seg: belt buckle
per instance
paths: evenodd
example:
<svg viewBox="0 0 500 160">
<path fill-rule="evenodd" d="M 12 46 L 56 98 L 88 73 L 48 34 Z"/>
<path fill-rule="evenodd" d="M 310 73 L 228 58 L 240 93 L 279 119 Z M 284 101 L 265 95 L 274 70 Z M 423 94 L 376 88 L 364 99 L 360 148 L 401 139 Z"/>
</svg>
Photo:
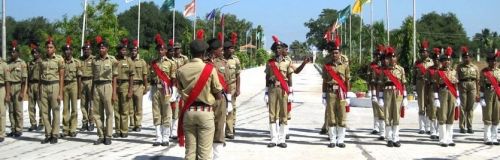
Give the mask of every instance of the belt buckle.
<svg viewBox="0 0 500 160">
<path fill-rule="evenodd" d="M 332 88 L 334 90 L 338 90 L 339 88 L 339 86 L 337 85 L 333 85 Z"/>
</svg>

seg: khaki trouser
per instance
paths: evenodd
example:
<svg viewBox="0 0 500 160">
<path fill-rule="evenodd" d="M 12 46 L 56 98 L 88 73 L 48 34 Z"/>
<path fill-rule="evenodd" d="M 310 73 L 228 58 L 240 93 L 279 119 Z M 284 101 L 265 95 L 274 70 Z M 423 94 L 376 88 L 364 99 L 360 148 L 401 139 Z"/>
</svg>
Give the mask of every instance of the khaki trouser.
<svg viewBox="0 0 500 160">
<path fill-rule="evenodd" d="M 57 82 L 49 84 L 43 84 L 43 82 L 42 81 L 41 90 L 41 97 L 39 103 L 40 104 L 42 113 L 43 121 L 45 128 L 45 136 L 48 137 L 58 137 L 59 135 L 60 121 L 60 101 L 56 100 L 59 95 L 59 83 Z M 51 114 L 53 115 L 48 115 Z"/>
<path fill-rule="evenodd" d="M 326 105 L 327 118 L 327 122 L 329 127 L 346 127 L 346 122 L 345 124 L 346 118 L 346 103 L 345 99 L 341 99 L 338 95 L 338 92 L 327 92 L 326 100 L 327 106 Z"/>
<path fill-rule="evenodd" d="M 269 87 L 268 94 L 268 98 L 269 102 L 268 105 L 269 113 L 269 117 L 270 123 L 276 123 L 279 117 L 279 121 L 280 125 L 282 124 L 287 125 L 287 118 L 288 120 L 287 113 L 287 108 L 288 96 L 284 90 L 280 87 L 278 86 L 274 86 L 276 87 Z"/>
<path fill-rule="evenodd" d="M 418 79 L 416 83 L 416 91 L 418 96 L 415 98 L 417 98 L 418 108 L 419 108 L 418 113 L 420 115 L 425 115 L 428 104 L 426 101 L 426 97 L 428 96 L 426 92 L 426 90 L 425 81 L 422 79 Z"/>
<path fill-rule="evenodd" d="M 144 92 L 145 88 L 143 84 L 133 84 L 132 90 L 133 88 L 132 102 L 129 104 L 131 105 L 129 108 L 130 122 L 130 126 L 138 128 L 141 128 L 142 126 L 143 111 L 143 107 L 142 105 Z"/>
<path fill-rule="evenodd" d="M 82 123 L 85 124 L 90 123 L 88 122 L 93 123 L 94 121 L 93 115 L 91 111 L 91 106 L 93 105 L 91 99 L 92 101 L 92 80 L 82 80 L 81 98 L 80 105 L 81 110 L 82 114 Z"/>
<path fill-rule="evenodd" d="M 463 82 L 459 83 L 460 87 L 459 86 L 460 92 L 460 96 L 459 96 L 461 103 L 460 112 L 461 112 L 459 121 L 460 125 L 460 129 L 466 129 L 464 128 L 472 129 L 472 123 L 473 117 L 474 105 L 476 101 L 477 90 L 476 89 L 476 83 L 475 81 L 471 81 L 469 82 Z"/>
<path fill-rule="evenodd" d="M 434 91 L 432 89 L 428 89 L 427 91 L 426 89 L 427 94 L 426 99 L 426 115 L 429 119 L 429 120 L 433 121 L 437 119 L 437 109 L 434 105 Z"/>
<path fill-rule="evenodd" d="M 76 133 L 77 123 L 77 98 L 78 90 L 77 81 L 69 83 L 65 83 L 64 90 L 63 111 L 63 133 Z"/>
<path fill-rule="evenodd" d="M 6 110 L 5 101 L 0 101 L 0 138 L 3 138 L 5 136 L 6 124 Z M 5 98 L 5 85 L 4 83 L 1 87 L 0 85 L 0 100 L 4 100 Z"/>
<path fill-rule="evenodd" d="M 115 133 L 120 133 L 124 134 L 128 133 L 129 124 L 129 115 L 130 105 L 131 99 L 127 98 L 129 84 L 127 83 L 121 83 L 120 85 L 119 83 L 117 90 L 118 102 L 113 105 L 114 107 L 115 128 Z"/>
<path fill-rule="evenodd" d="M 165 126 L 163 127 L 169 128 L 171 124 L 172 114 L 172 110 L 168 101 L 170 98 L 170 96 L 166 96 L 165 93 L 163 93 L 162 89 L 156 87 L 152 87 L 152 91 L 153 97 L 152 102 L 153 122 L 155 126 L 160 125 Z"/>
<path fill-rule="evenodd" d="M 373 113 L 374 117 L 378 118 L 378 120 L 384 120 L 385 118 L 384 119 L 385 115 L 384 117 L 384 111 L 379 105 L 377 102 L 372 101 L 372 105 Z"/>
<path fill-rule="evenodd" d="M 400 109 L 402 100 L 402 96 L 397 89 L 384 89 L 384 108 L 385 122 L 386 126 L 395 126 L 399 125 L 400 115 Z"/>
<path fill-rule="evenodd" d="M 185 134 L 186 145 L 185 156 L 185 160 L 208 160 L 212 159 L 212 147 L 214 135 L 215 128 L 214 123 L 214 113 L 210 111 L 186 111 L 184 117 L 183 121 L 184 121 L 183 125 Z"/>
<path fill-rule="evenodd" d="M 499 124 L 500 116 L 500 102 L 498 97 L 494 90 L 490 89 L 488 89 L 488 90 L 484 92 L 484 98 L 487 106 L 483 107 L 483 121 L 485 125 L 497 125 Z"/>
<path fill-rule="evenodd" d="M 37 125 L 36 115 L 37 105 L 37 100 L 39 97 L 38 86 L 39 88 L 38 83 L 29 83 L 28 90 L 28 108 L 30 123 L 32 126 Z M 42 119 L 42 113 L 40 108 L 42 107 L 38 106 L 39 114 L 39 125 L 41 125 L 43 124 Z"/>
<path fill-rule="evenodd" d="M 228 114 L 226 118 L 226 127 L 225 131 L 226 135 L 234 135 L 235 124 L 236 120 L 236 113 L 237 109 L 236 102 L 236 83 L 232 83 L 234 84 L 229 85 L 231 93 L 231 102 L 226 105 L 232 105 L 233 110 L 229 113 Z M 286 118 L 290 119 L 290 115 Z"/>
<path fill-rule="evenodd" d="M 216 143 L 225 143 L 225 130 L 226 118 L 227 105 L 230 105 L 226 102 L 228 101 L 224 98 L 219 99 L 221 100 L 216 100 L 216 102 L 213 107 L 214 113 L 214 122 L 215 126 L 214 141 Z"/>
<path fill-rule="evenodd" d="M 113 111 L 112 96 L 113 92 L 111 83 L 107 83 L 103 84 L 95 84 L 94 86 L 93 107 L 93 118 L 95 118 L 96 126 L 97 130 L 97 134 L 99 138 L 111 138 L 113 129 Z"/>
<path fill-rule="evenodd" d="M 11 99 L 9 105 L 9 115 L 11 126 L 13 132 L 22 132 L 23 126 L 23 108 L 22 101 L 18 100 L 19 95 L 22 94 L 21 91 L 21 83 L 17 82 L 15 83 L 11 83 Z"/>
<path fill-rule="evenodd" d="M 449 125 L 453 124 L 455 111 L 455 103 L 456 99 L 450 92 L 447 88 L 441 88 L 439 91 L 439 96 L 440 106 L 437 110 L 438 118 L 437 116 L 439 125 L 443 125 L 445 124 Z"/>
</svg>

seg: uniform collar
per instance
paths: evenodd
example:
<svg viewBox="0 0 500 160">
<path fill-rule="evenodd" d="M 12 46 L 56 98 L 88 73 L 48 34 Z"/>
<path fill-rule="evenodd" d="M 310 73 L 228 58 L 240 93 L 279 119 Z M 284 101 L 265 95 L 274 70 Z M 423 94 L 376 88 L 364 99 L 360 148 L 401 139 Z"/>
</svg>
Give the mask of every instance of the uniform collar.
<svg viewBox="0 0 500 160">
<path fill-rule="evenodd" d="M 203 60 L 199 58 L 194 58 L 189 61 L 191 62 L 203 62 Z"/>
</svg>

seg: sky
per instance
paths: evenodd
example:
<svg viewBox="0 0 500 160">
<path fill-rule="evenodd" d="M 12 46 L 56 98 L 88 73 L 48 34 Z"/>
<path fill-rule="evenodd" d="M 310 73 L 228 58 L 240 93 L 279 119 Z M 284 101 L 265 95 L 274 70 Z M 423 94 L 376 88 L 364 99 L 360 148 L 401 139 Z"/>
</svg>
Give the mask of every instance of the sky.
<svg viewBox="0 0 500 160">
<path fill-rule="evenodd" d="M 238 2 L 222 9 L 222 13 L 230 13 L 253 23 L 254 27 L 261 25 L 265 32 L 266 46 L 270 46 L 272 35 L 277 35 L 284 43 L 290 43 L 295 40 L 302 41 L 306 40 L 306 33 L 310 30 L 303 25 L 311 19 L 316 19 L 323 9 L 328 8 L 339 10 L 343 9 L 348 5 L 353 4 L 355 0 L 241 0 Z M 438 13 L 446 13 L 450 12 L 455 13 L 458 18 L 461 22 L 468 36 L 471 37 L 476 33 L 480 32 L 482 28 L 488 28 L 494 31 L 500 32 L 500 19 L 498 12 L 500 4 L 500 0 L 416 0 L 416 19 L 420 18 L 423 14 L 435 11 Z M 37 16 L 43 16 L 49 19 L 51 22 L 62 19 L 63 15 L 73 16 L 83 13 L 83 0 L 6 0 L 6 14 L 13 17 L 17 20 L 22 20 Z M 404 18 L 413 14 L 413 0 L 389 0 L 389 25 L 390 29 L 399 28 Z M 238 0 L 197 0 L 197 16 L 204 18 L 205 14 L 209 12 L 213 9 Z M 373 21 L 385 21 L 386 0 L 372 0 L 373 6 Z M 119 5 L 117 14 L 122 12 L 137 4 L 138 0 L 126 4 L 124 0 L 108 0 Z M 366 24 L 370 24 L 370 4 L 364 4 L 362 16 Z M 192 0 L 176 0 L 176 10 L 183 12 L 185 5 Z M 155 2 L 160 7 L 164 0 L 146 0 Z"/>
</svg>

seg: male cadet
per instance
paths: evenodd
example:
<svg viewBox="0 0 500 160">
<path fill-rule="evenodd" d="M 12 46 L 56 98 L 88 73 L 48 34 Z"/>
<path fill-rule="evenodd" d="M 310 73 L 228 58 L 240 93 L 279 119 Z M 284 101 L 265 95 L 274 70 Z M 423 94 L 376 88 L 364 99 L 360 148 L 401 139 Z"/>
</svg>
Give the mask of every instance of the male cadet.
<svg viewBox="0 0 500 160">
<path fill-rule="evenodd" d="M 76 137 L 77 133 L 76 134 L 77 122 L 77 100 L 80 94 L 78 92 L 78 86 L 81 82 L 80 78 L 81 72 L 79 69 L 81 68 L 81 62 L 78 60 L 73 58 L 73 54 L 71 44 L 71 38 L 67 36 L 66 44 L 62 48 L 64 55 L 64 62 L 65 67 L 64 78 L 63 114 L 63 130 L 60 136 L 64 138 L 65 136 Z"/>
<path fill-rule="evenodd" d="M 22 103 L 26 87 L 27 71 L 27 65 L 23 60 L 19 58 L 19 50 L 17 47 L 17 41 L 13 39 L 12 43 L 11 56 L 9 63 L 10 82 L 11 88 L 10 94 L 9 115 L 10 120 L 11 124 L 11 133 L 7 134 L 8 137 L 19 137 L 22 135 L 23 123 L 23 107 Z"/>
<path fill-rule="evenodd" d="M 173 110 L 172 124 L 170 129 L 172 134 L 171 135 L 172 138 L 175 139 L 177 138 L 177 134 L 178 122 L 179 111 L 183 104 L 183 100 L 179 98 L 180 99 L 177 99 L 175 103 L 171 103 Z M 176 65 L 176 68 L 179 68 L 187 63 L 188 63 L 189 59 L 188 57 L 182 54 L 181 45 L 180 43 L 175 42 L 174 47 L 174 54 L 173 58 Z"/>
<path fill-rule="evenodd" d="M 82 64 L 80 69 L 81 73 L 81 83 L 79 83 L 79 93 L 81 94 L 80 98 L 80 106 L 82 114 L 82 126 L 80 131 L 93 131 L 94 127 L 95 119 L 93 118 L 92 107 L 92 80 L 93 76 L 92 67 L 92 63 L 96 57 L 92 53 L 92 49 L 91 45 L 88 40 L 82 47 L 83 54 L 80 58 L 81 64 Z"/>
<path fill-rule="evenodd" d="M 497 65 L 496 59 L 498 55 L 493 52 L 487 56 L 488 67 L 484 68 L 481 72 L 480 81 L 479 80 L 480 88 L 481 102 L 482 108 L 484 128 L 484 143 L 487 145 L 500 145 L 498 141 L 498 125 L 500 118 L 500 103 L 499 99 L 500 95 L 500 88 L 499 84 L 500 76 L 500 69 L 496 67 Z"/>
<path fill-rule="evenodd" d="M 31 126 L 28 130 L 29 131 L 35 131 L 35 130 L 39 131 L 43 129 L 44 128 L 42 120 L 42 112 L 40 108 L 41 107 L 38 103 L 38 98 L 39 100 L 38 90 L 40 69 L 40 65 L 37 63 L 41 62 L 41 55 L 38 44 L 34 42 L 30 45 L 31 49 L 31 53 L 33 58 L 33 60 L 28 63 L 28 109 Z M 37 124 L 36 117 L 37 103 L 38 105 L 39 115 L 39 121 L 37 126 Z"/>
<path fill-rule="evenodd" d="M 386 47 L 385 60 L 387 64 L 382 70 L 382 74 L 378 77 L 380 88 L 378 95 L 379 99 L 379 106 L 383 106 L 384 113 L 385 117 L 385 123 L 386 127 L 385 129 L 388 147 L 400 147 L 401 145 L 399 141 L 399 125 L 400 115 L 403 108 L 408 106 L 407 94 L 404 84 L 405 86 L 406 81 L 404 68 L 397 64 L 397 57 L 395 51 L 392 47 Z"/>
<path fill-rule="evenodd" d="M 323 65 L 322 74 L 323 81 L 322 86 L 323 98 L 326 103 L 327 122 L 329 129 L 328 128 L 330 144 L 329 143 L 328 147 L 333 148 L 336 146 L 343 148 L 345 147 L 344 141 L 346 128 L 346 106 L 349 105 L 346 99 L 346 95 L 349 89 L 350 83 L 349 84 L 350 77 L 350 73 L 348 64 L 341 61 L 340 44 L 340 39 L 336 36 L 335 42 L 331 41 L 327 43 L 327 48 L 328 52 L 332 55 L 331 61 L 326 61 L 324 67 Z"/>
<path fill-rule="evenodd" d="M 433 78 L 437 73 L 439 69 L 440 65 L 439 58 L 441 52 L 441 48 L 434 48 L 432 53 L 430 57 L 431 57 L 433 61 L 433 65 L 428 68 L 425 76 L 424 77 L 425 83 L 425 87 L 427 87 L 427 89 L 425 89 L 426 101 L 426 114 L 428 122 L 430 126 L 430 135 L 431 133 L 430 139 L 435 140 L 439 139 L 437 135 L 438 133 L 437 113 L 437 108 L 435 107 L 433 102 L 434 100 L 434 88 L 431 88 L 436 85 L 434 80 L 433 79 Z"/>
<path fill-rule="evenodd" d="M 168 47 L 164 42 L 159 33 L 155 37 L 156 46 L 156 50 L 158 54 L 158 58 L 152 62 L 151 68 L 151 83 L 152 89 L 150 93 L 152 101 L 153 122 L 155 127 L 156 135 L 156 139 L 153 144 L 153 146 L 168 146 L 169 142 L 171 119 L 172 110 L 168 101 L 172 98 L 177 96 L 177 88 L 172 86 L 176 83 L 175 76 L 175 66 L 173 62 L 168 59 L 166 55 Z"/>
<path fill-rule="evenodd" d="M 224 42 L 223 36 L 220 31 L 218 34 L 218 39 L 212 39 L 207 42 L 209 46 L 207 50 L 208 52 L 208 57 L 206 57 L 206 63 L 212 64 L 218 75 L 218 79 L 221 84 L 223 88 L 223 92 L 221 92 L 225 95 L 221 98 L 215 101 L 215 104 L 213 106 L 215 126 L 214 136 L 213 143 L 213 159 L 222 159 L 222 152 L 225 142 L 225 132 L 224 132 L 226 121 L 226 114 L 231 114 L 227 110 L 228 103 L 230 100 L 229 92 L 229 87 L 226 80 L 228 66 L 227 62 L 224 58 L 223 53 L 223 40 Z"/>
<path fill-rule="evenodd" d="M 132 87 L 134 72 L 134 68 L 133 63 L 127 55 L 128 49 L 128 39 L 122 39 L 121 44 L 116 47 L 117 54 L 116 56 L 117 64 L 117 69 L 116 67 L 118 73 L 116 83 L 116 89 L 118 100 L 118 102 L 113 104 L 114 108 L 115 132 L 112 137 L 116 138 L 120 137 L 124 138 L 128 137 L 128 128 L 130 104 L 132 97 Z M 136 39 L 133 43 L 133 46 L 138 48 L 138 42 Z"/>
<path fill-rule="evenodd" d="M 148 83 L 147 79 L 148 71 L 148 66 L 144 59 L 138 57 L 139 48 L 134 46 L 130 48 L 130 58 L 132 61 L 132 66 L 134 70 L 133 81 L 132 86 L 132 101 L 130 104 L 130 112 L 129 114 L 131 119 L 130 122 L 132 122 L 130 126 L 131 126 L 136 130 L 140 130 L 142 125 L 143 107 L 142 105 L 143 97 L 148 91 Z"/>
<path fill-rule="evenodd" d="M 190 43 L 190 48 L 193 59 L 183 66 L 177 71 L 177 75 L 178 81 L 177 85 L 185 103 L 180 113 L 178 135 L 180 147 L 186 145 L 185 156 L 185 160 L 192 160 L 197 159 L 201 160 L 212 159 L 212 148 L 215 126 L 213 108 L 216 101 L 222 97 L 221 93 L 223 89 L 218 79 L 217 72 L 212 64 L 205 64 L 203 61 L 205 52 L 208 47 L 207 43 L 203 41 L 203 30 L 199 30 L 197 33 L 197 39 Z"/>
<path fill-rule="evenodd" d="M 441 66 L 433 78 L 435 86 L 433 86 L 434 90 L 434 106 L 437 107 L 437 115 L 439 127 L 439 142 L 440 146 L 444 147 L 451 146 L 455 146 L 455 143 L 453 141 L 453 122 L 456 118 L 458 110 L 454 108 L 460 105 L 460 99 L 458 98 L 457 83 L 459 82 L 456 71 L 451 65 L 451 56 L 453 52 L 452 47 L 447 47 L 445 54 L 442 54 L 440 58 Z"/>
<path fill-rule="evenodd" d="M 63 99 L 64 80 L 65 66 L 64 59 L 60 56 L 56 54 L 56 46 L 54 42 L 50 36 L 45 44 L 47 52 L 46 57 L 39 63 L 41 72 L 40 73 L 40 82 L 38 91 L 40 96 L 40 102 L 45 129 L 45 139 L 41 141 L 42 145 L 48 143 L 53 144 L 57 143 L 59 134 L 60 122 L 60 104 Z M 52 114 L 51 119 L 49 115 L 49 114 Z"/>
<path fill-rule="evenodd" d="M 458 90 L 460 94 L 459 97 L 461 102 L 459 123 L 460 129 L 460 133 L 465 133 L 467 127 L 467 133 L 472 134 L 473 132 L 472 123 L 473 119 L 473 115 L 475 102 L 479 102 L 480 98 L 479 91 L 479 83 L 478 85 L 480 75 L 478 67 L 472 63 L 472 59 L 470 53 L 466 47 L 462 47 L 462 56 L 463 62 L 457 66 L 457 72 L 459 81 Z"/>
<path fill-rule="evenodd" d="M 235 49 L 237 42 L 237 34 L 232 31 L 230 41 L 226 41 L 223 45 L 224 49 L 223 56 L 216 60 L 223 62 L 224 66 L 222 70 L 219 70 L 224 76 L 225 81 L 227 85 L 227 97 L 230 104 L 228 104 L 228 108 L 227 112 L 229 112 L 226 118 L 226 124 L 225 133 L 226 137 L 230 139 L 234 139 L 235 128 L 236 116 L 236 99 L 240 94 L 240 78 L 241 64 L 238 58 L 234 55 Z"/>
<path fill-rule="evenodd" d="M 425 81 L 424 78 L 428 68 L 433 65 L 433 61 L 429 57 L 429 52 L 428 48 L 429 44 L 428 41 L 424 40 L 421 45 L 420 51 L 421 55 L 420 57 L 421 59 L 416 61 L 415 63 L 413 81 L 413 87 L 415 91 L 417 96 L 418 108 L 418 112 L 419 134 L 423 134 L 426 133 L 430 134 L 430 130 L 429 121 L 426 117 L 426 111 L 428 103 L 426 103 L 426 101 L 425 97 L 427 97 L 427 91 L 425 90 L 430 89 L 425 85 Z"/>
<path fill-rule="evenodd" d="M 377 81 L 377 77 L 379 77 L 382 73 L 382 62 L 384 57 L 385 47 L 384 45 L 379 45 L 376 50 L 376 51 L 373 52 L 373 61 L 369 64 L 369 68 L 367 71 L 368 78 L 369 80 L 368 87 L 371 95 L 372 101 L 372 106 L 374 118 L 374 126 L 372 131 L 371 134 L 378 134 L 379 136 L 378 140 L 384 140 L 385 138 L 385 130 L 384 113 L 383 109 L 379 105 L 377 99 L 377 90 L 379 86 L 379 84 Z"/>
<path fill-rule="evenodd" d="M 96 39 L 97 48 L 99 49 L 99 56 L 94 59 L 92 63 L 93 81 L 92 89 L 93 110 L 93 117 L 95 118 L 97 130 L 97 136 L 99 137 L 94 143 L 94 145 L 98 145 L 102 143 L 105 145 L 110 145 L 113 128 L 113 105 L 112 101 L 117 102 L 116 84 L 116 80 L 118 75 L 118 63 L 116 59 L 108 54 L 108 43 L 101 38 L 103 37 L 97 36 Z"/>
<path fill-rule="evenodd" d="M 8 81 L 9 78 L 10 80 L 10 76 L 9 67 L 7 63 L 1 59 L 0 60 L 0 143 L 4 141 L 5 132 L 6 126 L 6 105 L 10 100 L 9 96 L 11 95 L 5 94 L 10 92 L 10 85 Z"/>
</svg>

